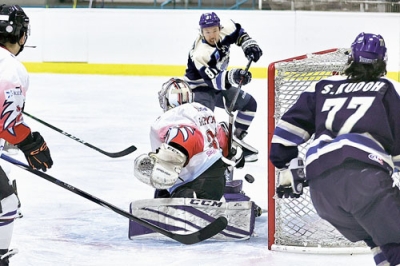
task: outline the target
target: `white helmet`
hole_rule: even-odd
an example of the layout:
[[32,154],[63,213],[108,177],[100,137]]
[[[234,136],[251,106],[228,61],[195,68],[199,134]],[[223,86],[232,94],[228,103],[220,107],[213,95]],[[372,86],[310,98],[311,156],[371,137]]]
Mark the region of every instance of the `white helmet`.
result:
[[172,78],[163,84],[161,89],[158,93],[159,100],[160,106],[164,111],[164,112],[168,111],[168,110],[186,103],[193,103],[194,95],[190,88],[188,83],[180,79],[176,78]]

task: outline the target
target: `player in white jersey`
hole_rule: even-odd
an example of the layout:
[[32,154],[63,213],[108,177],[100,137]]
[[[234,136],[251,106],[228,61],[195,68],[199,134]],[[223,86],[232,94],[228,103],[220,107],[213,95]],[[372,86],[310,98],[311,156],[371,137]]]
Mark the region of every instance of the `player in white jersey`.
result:
[[152,152],[139,156],[135,161],[135,175],[139,180],[156,188],[156,197],[181,197],[220,200],[223,195],[225,183],[225,171],[227,166],[222,158],[228,155],[228,140],[226,128],[219,126],[213,112],[208,108],[198,103],[193,102],[193,94],[187,83],[182,80],[173,78],[164,84],[159,94],[160,105],[165,112],[152,124],[150,134]]
[[[29,84],[29,79],[27,71],[23,65],[15,58],[23,49],[28,37],[29,31],[29,18],[18,5],[0,5],[0,107],[1,114],[0,117],[0,137],[11,144],[15,144],[19,149],[23,151],[27,160],[32,168],[39,169],[45,171],[53,165],[49,150],[42,136],[37,132],[31,132],[31,130],[23,121],[22,112],[25,102],[25,97]],[[19,201],[15,191],[3,169],[0,167],[0,266],[5,266],[9,265],[9,257],[16,253],[15,250],[9,250],[13,230],[14,220],[17,216],[17,212]]]
[[[255,40],[251,38],[241,25],[230,20],[221,22],[218,16],[214,12],[202,14],[199,21],[200,33],[196,39],[189,53],[185,75],[185,79],[191,87],[195,95],[195,101],[204,105],[214,111],[215,107],[224,108],[229,108],[237,93],[240,81],[243,86],[250,83],[252,77],[251,72],[247,72],[241,69],[234,69],[228,70],[230,55],[230,47],[234,44],[242,48],[246,57],[257,62],[262,55],[262,51]],[[257,108],[257,102],[255,98],[245,91],[241,90],[234,105],[233,111],[238,111],[234,123],[235,128],[233,138],[245,148],[245,153],[246,161],[256,161],[258,150],[242,141],[247,134],[248,129],[255,116]]]

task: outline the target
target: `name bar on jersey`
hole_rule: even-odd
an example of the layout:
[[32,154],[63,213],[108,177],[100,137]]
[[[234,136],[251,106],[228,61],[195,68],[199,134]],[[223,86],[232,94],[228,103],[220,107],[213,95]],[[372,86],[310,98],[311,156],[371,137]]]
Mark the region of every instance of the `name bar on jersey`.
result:
[[335,85],[333,84],[328,84],[324,86],[322,91],[320,92],[323,94],[337,95],[342,93],[363,92],[378,91],[387,83],[380,81],[373,81],[369,82],[348,83],[344,83],[340,85],[335,89]]

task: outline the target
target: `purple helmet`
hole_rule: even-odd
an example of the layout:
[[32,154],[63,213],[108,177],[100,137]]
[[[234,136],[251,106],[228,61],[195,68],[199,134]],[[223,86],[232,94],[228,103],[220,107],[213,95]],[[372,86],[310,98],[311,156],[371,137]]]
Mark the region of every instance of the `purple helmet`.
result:
[[209,13],[205,13],[201,15],[199,23],[201,29],[209,27],[218,26],[220,26],[220,20],[218,16],[213,12]]
[[353,60],[358,63],[365,64],[371,64],[375,62],[379,59],[380,60],[386,60],[386,53],[387,49],[383,38],[381,35],[377,35],[363,32],[356,37],[355,41],[351,44],[352,56]]

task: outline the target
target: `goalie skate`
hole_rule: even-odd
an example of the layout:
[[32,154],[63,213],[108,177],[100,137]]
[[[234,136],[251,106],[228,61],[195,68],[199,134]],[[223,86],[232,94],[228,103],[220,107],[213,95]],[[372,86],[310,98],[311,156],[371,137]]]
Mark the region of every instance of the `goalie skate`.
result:
[[9,264],[9,259],[14,255],[18,253],[18,249],[10,249],[8,252],[0,256],[0,266],[8,266]]

